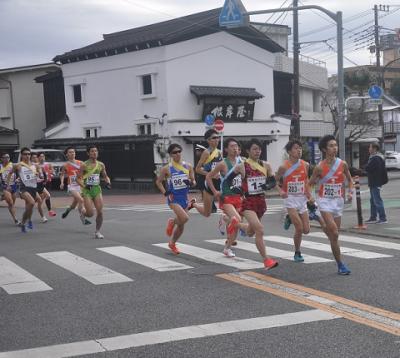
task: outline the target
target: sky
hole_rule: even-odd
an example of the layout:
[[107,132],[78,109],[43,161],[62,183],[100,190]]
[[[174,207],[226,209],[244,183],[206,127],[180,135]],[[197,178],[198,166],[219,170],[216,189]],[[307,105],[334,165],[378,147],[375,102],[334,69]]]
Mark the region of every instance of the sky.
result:
[[[223,6],[224,0],[0,0],[0,33],[2,37],[0,44],[0,69],[51,62],[53,57],[73,49],[79,48],[101,40],[103,34],[129,29]],[[369,53],[368,46],[373,43],[374,2],[367,0],[299,0],[299,5],[317,4],[333,12],[342,11],[344,22],[344,67],[357,65],[370,64],[374,62],[374,56]],[[336,73],[336,25],[324,14],[316,10],[306,10],[299,13],[299,30],[301,46],[301,54],[325,62],[329,73]],[[400,0],[391,0],[382,4],[389,5],[389,11],[379,11],[379,25],[385,28],[381,30],[382,34],[393,33],[392,29],[400,26]],[[291,0],[241,0],[248,11],[252,11],[290,6]],[[250,21],[267,22],[287,25],[292,27],[292,17],[290,13],[278,13],[280,14],[252,16]],[[327,42],[309,42],[327,40]]]

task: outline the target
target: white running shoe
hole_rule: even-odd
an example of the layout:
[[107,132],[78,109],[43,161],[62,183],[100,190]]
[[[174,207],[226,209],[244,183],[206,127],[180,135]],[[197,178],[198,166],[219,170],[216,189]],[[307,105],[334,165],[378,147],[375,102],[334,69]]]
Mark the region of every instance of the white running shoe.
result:
[[104,239],[104,237],[98,230],[95,234],[95,239]]
[[229,258],[232,258],[236,256],[234,251],[233,250],[229,248],[225,248],[223,251],[223,254]]
[[41,219],[42,224],[43,223],[47,223],[48,221],[48,220],[44,215]]

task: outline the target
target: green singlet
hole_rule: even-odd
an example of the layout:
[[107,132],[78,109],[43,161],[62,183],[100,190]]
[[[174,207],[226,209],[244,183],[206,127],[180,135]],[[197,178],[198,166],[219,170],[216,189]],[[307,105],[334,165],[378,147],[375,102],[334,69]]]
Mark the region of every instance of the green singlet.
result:
[[88,197],[94,199],[102,193],[102,190],[100,184],[100,176],[102,168],[104,165],[101,161],[97,161],[95,167],[92,166],[92,162],[89,160],[84,163],[85,165],[85,172],[83,176],[85,186],[82,190],[82,197]]

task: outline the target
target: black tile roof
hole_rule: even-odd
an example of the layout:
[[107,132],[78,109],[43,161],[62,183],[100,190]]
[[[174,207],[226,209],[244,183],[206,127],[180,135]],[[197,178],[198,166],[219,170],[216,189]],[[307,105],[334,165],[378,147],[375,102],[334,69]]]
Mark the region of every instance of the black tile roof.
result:
[[199,98],[206,97],[236,97],[258,99],[264,97],[264,96],[255,90],[255,88],[230,87],[208,86],[190,86],[190,91],[194,94]]
[[58,56],[54,57],[53,61],[63,63],[80,61],[119,54],[127,52],[142,50],[149,48],[167,45],[215,33],[221,31],[225,31],[229,33],[264,49],[270,52],[284,52],[283,48],[254,27],[250,26],[238,28],[227,29],[219,27],[219,15],[222,8],[218,8],[162,22],[118,32],[103,35],[103,40],[81,48],[70,51]]
[[1,126],[0,126],[0,134],[17,134],[18,132],[19,131],[15,129],[11,129]]

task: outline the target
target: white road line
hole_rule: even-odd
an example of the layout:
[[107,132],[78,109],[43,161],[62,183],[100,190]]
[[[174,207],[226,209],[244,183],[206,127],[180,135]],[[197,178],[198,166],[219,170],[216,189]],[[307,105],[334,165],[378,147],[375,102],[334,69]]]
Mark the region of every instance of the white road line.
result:
[[[349,256],[366,259],[392,257],[391,255],[387,255],[368,251],[360,250],[352,248],[341,246],[340,248],[342,254]],[[325,252],[331,252],[331,248],[330,245],[317,242],[308,241],[303,239],[301,245],[303,247]],[[264,240],[274,242],[293,245],[293,240],[286,237],[280,236],[264,236]]]
[[[270,256],[276,257],[288,260],[293,261],[293,257],[294,253],[291,251],[289,251],[273,248],[269,246],[267,248],[267,254]],[[304,263],[307,264],[313,263],[330,262],[334,260],[305,254],[302,254],[305,260]],[[245,250],[248,251],[258,253],[258,251],[255,245],[256,244],[240,241],[238,244],[237,249]],[[214,243],[220,245],[225,245],[225,240],[217,239],[219,240],[205,240],[208,242]]]
[[11,261],[4,257],[0,257],[0,287],[4,289],[8,294],[19,294],[24,293],[45,291],[52,290],[52,288],[42,281],[17,265]]
[[[378,247],[386,249],[400,250],[400,244],[385,241],[381,241],[369,239],[362,237],[358,237],[340,234],[339,237],[339,241],[343,241],[348,242],[371,246]],[[321,238],[326,238],[325,234],[321,232],[314,232],[307,235],[308,236],[316,237]]]
[[114,271],[66,251],[55,252],[42,253],[36,254],[39,256],[71,272],[96,285],[115,283],[126,282],[133,281],[130,278]]
[[124,246],[115,246],[117,247],[112,247],[96,248],[99,250],[107,253],[121,258],[150,268],[162,272],[167,271],[171,271],[189,269],[193,267],[187,265],[176,262],[169,260],[150,254],[146,253]]
[[328,321],[342,317],[319,310],[309,310],[297,312],[245,319],[174,328],[156,331],[145,332],[78,342],[33,348],[15,351],[5,352],[0,352],[0,358],[60,358],[108,352],[152,345],[186,340],[191,339],[210,337],[235,333],[248,332],[279,327],[283,327],[321,321]]
[[[244,270],[261,268],[264,267],[263,263],[247,259],[235,257],[236,258],[228,258],[223,255],[222,251],[220,252],[214,251],[180,243],[178,243],[177,246],[181,251],[181,253],[193,256],[211,262]],[[167,243],[163,243],[159,244],[152,244],[155,246],[161,247],[169,250]]]

